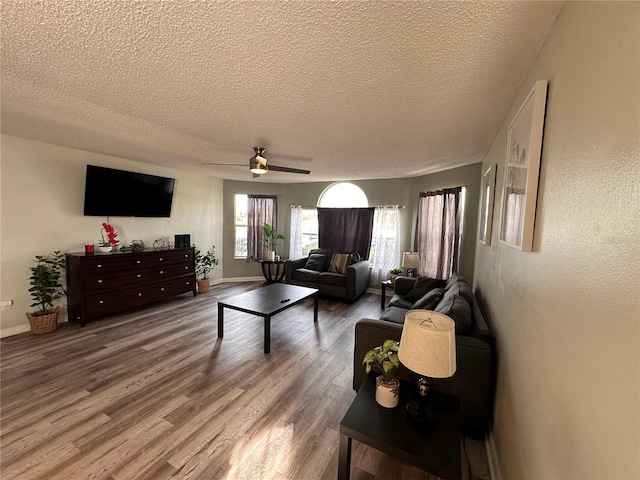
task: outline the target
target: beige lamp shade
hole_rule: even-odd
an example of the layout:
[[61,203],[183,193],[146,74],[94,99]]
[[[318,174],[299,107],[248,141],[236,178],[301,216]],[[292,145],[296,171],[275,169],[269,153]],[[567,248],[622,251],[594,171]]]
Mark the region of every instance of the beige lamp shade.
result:
[[443,314],[426,310],[411,310],[406,313],[399,347],[398,358],[403,365],[415,373],[432,378],[445,378],[450,377],[456,372],[456,358],[455,325],[454,320]]
[[419,256],[417,252],[403,252],[402,267],[405,268],[415,269],[419,267]]

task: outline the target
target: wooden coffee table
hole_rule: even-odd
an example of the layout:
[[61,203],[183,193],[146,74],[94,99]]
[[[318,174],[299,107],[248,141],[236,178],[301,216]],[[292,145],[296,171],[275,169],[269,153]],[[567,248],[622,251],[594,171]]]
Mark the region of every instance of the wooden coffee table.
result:
[[224,312],[224,307],[263,317],[264,321],[264,353],[270,353],[270,327],[271,317],[302,302],[310,297],[314,297],[314,322],[317,322],[319,289],[310,288],[279,283],[273,284],[239,295],[223,299],[218,302],[218,338],[223,338]]
[[375,400],[375,374],[369,374],[340,424],[339,480],[348,480],[350,476],[351,445],[353,439],[370,446],[439,477],[451,480],[460,480],[462,475],[461,443],[462,437],[459,416],[459,402],[458,398],[432,390],[433,397],[432,404],[437,413],[437,421],[435,427],[429,430],[422,430],[410,424],[406,414],[406,405],[414,400],[414,387],[407,383],[401,383],[399,403],[397,407],[390,409],[379,406]]

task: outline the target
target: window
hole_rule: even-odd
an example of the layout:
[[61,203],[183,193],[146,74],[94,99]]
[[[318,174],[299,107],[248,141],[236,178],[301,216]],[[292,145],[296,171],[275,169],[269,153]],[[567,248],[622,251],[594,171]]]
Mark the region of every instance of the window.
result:
[[318,248],[318,219],[317,210],[314,208],[308,208],[302,207],[302,256],[307,256],[312,249]]
[[364,192],[356,185],[349,183],[335,183],[324,190],[320,196],[318,203],[318,207],[331,208],[351,208],[368,207],[368,200]]
[[234,257],[241,258],[247,258],[247,242],[248,220],[248,198],[246,194],[234,194],[235,212],[235,242]]

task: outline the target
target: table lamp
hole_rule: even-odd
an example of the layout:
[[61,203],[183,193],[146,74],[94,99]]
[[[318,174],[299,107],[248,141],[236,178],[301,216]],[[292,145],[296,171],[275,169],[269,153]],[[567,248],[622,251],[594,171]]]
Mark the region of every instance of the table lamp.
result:
[[426,408],[429,401],[429,391],[434,382],[432,378],[449,378],[456,372],[456,356],[455,323],[451,318],[443,314],[426,310],[411,310],[406,313],[399,347],[398,358],[402,364],[417,376],[416,381],[417,386],[416,401],[407,405],[407,414],[414,423],[421,426],[432,426],[435,422],[435,416],[432,410]]
[[420,262],[419,258],[419,254],[416,252],[404,252],[402,260],[402,267],[408,269],[407,274],[413,278],[415,270],[419,267]]

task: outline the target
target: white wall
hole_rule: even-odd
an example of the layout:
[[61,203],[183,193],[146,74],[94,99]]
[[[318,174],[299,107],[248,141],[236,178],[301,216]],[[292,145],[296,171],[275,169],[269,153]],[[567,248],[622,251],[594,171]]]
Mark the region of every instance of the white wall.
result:
[[[86,164],[91,164],[176,178],[171,218],[138,218],[110,217],[110,222],[118,233],[122,244],[127,245],[131,240],[140,239],[151,247],[155,239],[173,240],[174,234],[191,233],[191,242],[204,250],[215,243],[217,254],[222,255],[222,180],[118,158],[36,142],[9,136],[1,135],[1,247],[0,295],[2,300],[14,300],[13,309],[0,312],[0,335],[4,336],[29,330],[25,312],[33,310],[28,292],[31,261],[37,254],[46,254],[55,250],[66,252],[83,251],[85,243],[99,243],[101,225],[107,218],[83,216],[84,185]],[[222,263],[214,270],[213,281],[222,278]],[[62,308],[62,319],[66,319],[66,308]],[[118,194],[116,187],[113,196]]]
[[[497,189],[492,246],[477,245],[475,287],[484,301],[496,333],[498,361],[497,393],[490,445],[495,446],[498,478],[510,479],[640,479],[640,288],[639,195],[640,185],[639,139],[640,125],[640,2],[567,2],[483,164],[498,164]],[[548,79],[549,87],[533,253],[523,253],[505,246],[497,240],[506,149],[507,125],[533,85],[538,79]]]

